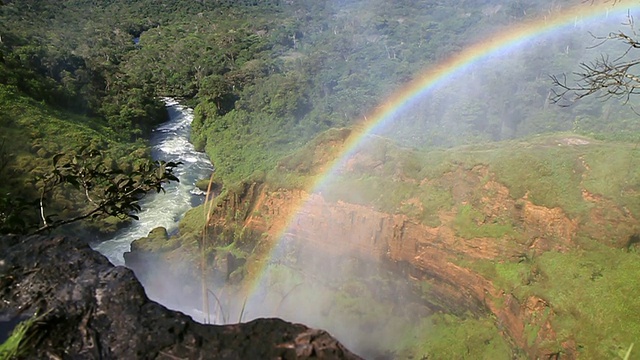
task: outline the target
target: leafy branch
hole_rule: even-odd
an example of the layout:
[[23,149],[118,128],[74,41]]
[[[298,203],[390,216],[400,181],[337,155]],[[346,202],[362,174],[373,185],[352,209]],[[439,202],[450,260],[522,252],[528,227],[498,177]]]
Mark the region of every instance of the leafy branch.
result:
[[[112,169],[106,166],[101,152],[96,150],[81,149],[79,153],[74,155],[56,154],[53,158],[53,167],[50,172],[39,178],[39,194],[38,209],[41,223],[33,233],[42,233],[67,224],[91,218],[95,219],[110,216],[138,219],[135,214],[141,210],[139,200],[147,193],[152,191],[159,192],[164,191],[164,184],[174,181],[179,181],[173,172],[180,162],[144,161],[135,166],[134,170],[126,173],[119,169]],[[55,190],[64,187],[65,183],[82,192],[89,208],[76,216],[64,219],[57,219],[55,214],[47,214],[47,201]]]

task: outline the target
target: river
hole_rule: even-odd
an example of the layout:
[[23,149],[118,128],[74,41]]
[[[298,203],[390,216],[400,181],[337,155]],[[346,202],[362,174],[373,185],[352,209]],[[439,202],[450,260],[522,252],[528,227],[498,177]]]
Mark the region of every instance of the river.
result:
[[209,177],[214,168],[205,154],[196,151],[189,141],[190,127],[193,116],[192,110],[181,105],[175,100],[166,98],[165,101],[169,115],[169,120],[155,129],[150,139],[153,159],[184,163],[173,172],[179,179],[180,183],[171,183],[165,186],[166,193],[153,193],[146,196],[141,202],[142,211],[138,213],[139,219],[117,233],[111,238],[94,246],[94,249],[107,256],[114,265],[124,265],[123,254],[130,250],[130,243],[139,238],[147,236],[150,230],[162,226],[170,233],[176,230],[180,219],[192,207],[200,204],[204,200],[202,192],[195,187],[195,182],[200,179]]

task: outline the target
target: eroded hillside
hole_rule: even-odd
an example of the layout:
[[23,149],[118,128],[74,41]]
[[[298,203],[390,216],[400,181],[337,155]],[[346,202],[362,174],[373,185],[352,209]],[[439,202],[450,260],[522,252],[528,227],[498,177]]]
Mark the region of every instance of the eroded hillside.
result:
[[[390,317],[436,319],[421,333],[396,336],[415,339],[389,349],[395,356],[422,356],[436,351],[455,356],[466,346],[474,354],[538,357],[561,356],[590,358],[616,356],[640,335],[637,324],[618,320],[631,317],[637,289],[631,285],[640,268],[636,246],[639,207],[633,202],[637,188],[634,144],[606,143],[575,136],[545,136],[522,141],[422,153],[394,146],[383,139],[373,138],[311,194],[303,186],[323,172],[329,159],[339,150],[349,131],[322,135],[299,154],[284,159],[264,183],[247,184],[236,192],[220,194],[210,226],[209,254],[216,276],[231,284],[250,284],[261,278],[276,294],[268,311],[274,315],[288,316],[287,307],[304,302],[304,283],[316,283],[335,295],[332,306],[316,305],[318,311],[331,318],[342,300],[377,302],[375,306],[405,306],[403,311],[388,310],[389,317],[380,316],[380,311],[349,313],[363,323],[383,320],[384,326],[393,326]],[[467,334],[467,341],[455,340],[469,321],[487,321],[494,328],[486,333],[502,334],[512,349],[508,354],[494,336]],[[371,263],[393,274],[413,291],[410,300],[389,299],[389,294],[405,292],[379,274],[372,278]],[[163,243],[167,249],[196,242],[184,226],[180,236]],[[185,255],[188,246],[182,246],[167,255],[174,259],[195,258]],[[203,215],[200,207],[186,218],[185,224]],[[353,278],[364,284],[354,290]]]

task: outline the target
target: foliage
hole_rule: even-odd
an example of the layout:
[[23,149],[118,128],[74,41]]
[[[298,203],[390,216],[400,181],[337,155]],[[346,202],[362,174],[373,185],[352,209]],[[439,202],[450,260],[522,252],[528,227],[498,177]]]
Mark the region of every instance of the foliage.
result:
[[[1,83],[12,84],[31,97],[84,114],[101,116],[123,139],[137,139],[164,117],[158,95],[189,98],[197,106],[192,138],[198,149],[207,150],[222,178],[230,184],[244,179],[256,170],[269,171],[279,160],[326,129],[359,123],[384,99],[422,72],[470,44],[476,43],[512,23],[558,10],[546,2],[504,4],[490,1],[480,5],[462,1],[446,3],[363,1],[347,2],[333,0],[292,2],[270,1],[244,2],[163,2],[162,6],[150,0],[134,3],[118,0],[90,5],[83,1],[70,1],[66,7],[10,1],[0,8],[2,40]],[[598,120],[602,106],[576,107],[572,113],[549,106],[549,85],[546,75],[561,72],[584,55],[584,34],[575,32],[560,38],[540,38],[540,47],[515,50],[507,56],[474,65],[474,75],[463,80],[454,78],[389,122],[385,132],[399,142],[416,146],[449,146],[525,136],[529,134],[561,130],[611,134],[625,126],[616,121],[604,128]],[[630,120],[632,112],[619,114]],[[460,99],[451,107],[450,99]]]
[[0,345],[0,359],[11,359],[16,358],[19,356],[21,349],[21,345],[28,329],[27,321],[19,324],[13,331],[11,335],[4,343]]
[[[32,96],[88,114],[97,114],[107,119],[112,127],[135,138],[160,119],[161,104],[152,98],[158,94],[194,98],[209,109],[194,130],[193,139],[202,150],[206,141],[212,144],[207,149],[224,178],[235,181],[251,173],[250,168],[270,169],[278,158],[327,128],[357,123],[386,96],[441,59],[509,23],[552,11],[544,2],[493,8],[491,1],[479,7],[464,1],[444,4],[402,2],[392,5],[382,1],[345,3],[331,0],[293,3],[266,1],[251,3],[190,2],[172,1],[159,5],[149,0],[133,4],[120,0],[93,5],[89,11],[70,11],[88,6],[88,2],[72,1],[65,7],[11,1],[2,7],[2,54],[6,83],[14,84]],[[543,57],[537,49],[524,50],[500,61],[478,68],[476,82],[491,86],[494,91],[474,91],[481,88],[465,81],[463,91],[452,82],[392,123],[389,131],[397,139],[408,143],[446,146],[477,141],[508,138],[536,132],[571,128],[572,117],[544,106],[549,87],[539,68],[553,63],[552,73],[584,52],[574,47],[567,53],[564,40],[543,39],[548,52]],[[467,96],[457,107],[448,107],[446,99],[464,92]],[[501,79],[519,78],[523,86],[503,83]],[[573,45],[582,39],[574,34],[569,41]],[[527,66],[517,66],[525,58]],[[537,115],[543,109],[546,116]],[[220,145],[228,151],[217,150]]]
[[[134,143],[122,142],[104,119],[79,115],[35,101],[19,91],[16,87],[0,85],[0,108],[2,115],[0,119],[3,129],[0,140],[5,145],[0,153],[3,159],[4,168],[0,173],[0,207],[3,214],[3,232],[21,232],[42,220],[38,213],[40,193],[36,178],[42,178],[52,171],[52,158],[55,154],[62,153],[71,156],[82,148],[101,149],[102,153],[101,160],[106,168],[129,173],[148,159],[150,154],[144,142],[138,141]],[[47,200],[48,214],[57,213],[60,218],[71,218],[91,209],[84,193],[71,191],[70,187],[64,187],[52,192]],[[102,232],[113,231],[118,222],[113,217],[101,221],[85,222],[84,229]]]
[[[182,96],[196,106],[192,140],[198,149],[207,151],[227,189],[253,176],[284,188],[307,188],[344,149],[349,130],[325,130],[370,123],[377,106],[427,69],[443,63],[467,46],[487,39],[514,23],[556,12],[574,1],[549,2],[539,1],[430,2],[420,1],[164,1],[98,1],[70,0],[62,2],[4,1],[0,7],[0,119],[4,148],[0,147],[0,218],[6,231],[16,231],[32,221],[47,221],[40,228],[90,214],[130,216],[143,190],[157,190],[172,168],[137,160],[148,156],[140,139],[165,116],[160,96]],[[502,56],[477,62],[467,71],[445,79],[376,130],[397,143],[420,148],[411,150],[373,136],[352,165],[344,167],[323,194],[329,199],[371,205],[384,212],[402,213],[429,226],[441,226],[444,213],[451,213],[459,237],[510,237],[516,225],[506,219],[486,219],[480,214],[482,195],[457,190],[468,185],[450,183],[454,171],[477,176],[476,166],[490,173],[473,186],[490,180],[505,185],[512,200],[525,197],[535,205],[560,208],[572,220],[585,224],[593,205],[583,198],[582,190],[617,204],[635,218],[640,214],[635,147],[640,129],[635,113],[618,106],[621,102],[576,104],[571,110],[550,106],[548,74],[564,73],[584,56],[582,29],[576,24],[577,31],[562,37],[541,37]],[[563,338],[590,316],[601,328],[612,329],[611,324],[595,315],[603,306],[569,281],[573,275],[590,285],[576,260],[590,255],[572,253],[547,255],[532,260],[549,278],[531,286],[530,263],[478,263],[473,266],[495,278],[498,286],[521,297],[534,293],[549,297],[574,324],[560,324]],[[485,319],[442,319],[447,335],[431,337],[416,355],[440,353],[453,357],[465,357],[463,348],[452,341],[467,336],[474,345],[489,340],[490,347],[501,348]],[[576,336],[585,342],[585,357],[609,357],[632,339],[604,339],[602,349],[593,346],[598,330],[587,324]],[[605,266],[608,272],[629,281],[638,271],[627,263],[626,255],[597,248],[592,263],[620,259],[629,275]],[[196,209],[186,215],[181,228],[188,243],[205,223]],[[236,226],[223,236],[230,250],[237,251],[249,235]],[[575,133],[588,135],[589,146],[563,146],[558,140]],[[630,316],[617,301],[625,295],[610,299],[599,282],[594,292],[616,304],[612,318]],[[72,150],[88,145],[104,151],[101,160]],[[343,296],[340,305],[362,315],[373,309],[354,309],[352,296]],[[585,298],[585,309],[576,308],[583,298],[561,292],[562,286]],[[110,190],[124,190],[128,198],[110,197]],[[536,134],[563,131],[558,137],[530,137]],[[569,262],[572,275],[563,275],[561,262]],[[51,158],[60,153],[57,165],[50,169]],[[87,205],[69,214],[69,209],[83,202]],[[57,203],[47,207],[38,204],[40,199]],[[518,137],[525,141],[491,143]],[[593,139],[616,140],[605,144]],[[80,190],[69,194],[73,184]]]
[[10,336],[6,339],[4,343],[0,344],[0,359],[5,360],[9,360],[24,357],[27,352],[29,347],[33,347],[37,342],[40,329],[38,329],[38,321],[45,315],[33,315],[33,316],[20,322],[12,331]]
[[[133,48],[127,37],[119,33],[96,46],[81,48],[73,48],[74,42],[65,42],[55,36],[65,36],[58,30],[50,32],[44,24],[34,24],[34,28],[19,34],[20,25],[5,30],[9,35],[4,37],[0,47],[1,58],[0,67],[0,83],[16,87],[21,92],[37,100],[42,101],[52,106],[73,111],[77,114],[102,117],[107,120],[117,135],[126,140],[138,138],[141,134],[150,131],[152,125],[160,122],[166,118],[162,104],[149,87],[117,74],[117,70],[122,52]],[[4,25],[10,25],[12,20],[10,13],[13,8],[25,6],[21,3],[3,6]],[[37,30],[47,33],[54,38],[44,39],[32,35]],[[95,41],[94,34],[86,34],[88,42]],[[55,47],[56,42],[61,46]]]
[[516,263],[511,262],[495,263],[484,261],[474,261],[465,263],[470,267],[491,279],[504,291],[515,295],[523,302],[530,296],[537,296],[548,302],[555,315],[550,321],[557,335],[556,345],[569,340],[575,341],[579,350],[579,356],[587,358],[622,358],[630,343],[635,342],[640,334],[640,325],[634,321],[619,321],[619,319],[634,319],[634,309],[630,305],[639,294],[637,288],[629,285],[640,271],[637,252],[610,248],[592,240],[583,239],[584,250],[578,249],[563,253],[555,252],[546,252],[527,261]]
[[475,318],[471,316],[460,317],[448,314],[436,314],[432,316],[422,319],[419,324],[408,331],[401,343],[396,345],[402,358],[466,359],[505,359],[522,358],[516,354],[512,354],[508,344],[500,335],[497,329],[489,318]]
[[501,222],[498,218],[494,223],[485,224],[485,216],[479,211],[475,209],[470,205],[462,205],[459,209],[458,213],[453,223],[453,226],[459,236],[469,239],[472,239],[480,237],[499,238],[506,236],[515,236],[515,232],[511,224],[507,223],[503,220]]
[[205,224],[205,218],[203,217],[206,207],[206,203],[192,208],[186,212],[179,224],[180,234],[200,233]]
[[582,252],[566,254],[548,253],[541,256],[538,262],[541,274],[546,281],[540,284],[534,284],[534,289],[543,294],[552,302],[559,316],[555,319],[554,324],[560,335],[559,342],[570,337],[576,339],[579,344],[584,344],[583,355],[589,358],[602,356],[611,357],[618,355],[620,349],[637,340],[640,329],[638,322],[629,321],[621,323],[616,319],[632,318],[632,311],[628,306],[638,295],[636,288],[627,286],[639,271],[637,254],[614,249],[608,249],[595,245],[598,251]]
[[[150,191],[163,192],[163,184],[172,181],[179,181],[173,174],[173,169],[181,163],[167,163],[160,161],[152,162],[148,161],[137,164],[132,171],[126,173],[121,170],[108,167],[104,160],[102,153],[98,150],[82,149],[76,154],[57,154],[53,156],[52,168],[36,181],[40,199],[28,203],[36,203],[41,221],[39,226],[35,227],[34,233],[45,232],[67,224],[90,218],[94,219],[112,216],[121,218],[126,217],[137,219],[136,212],[141,211],[138,202],[143,195]],[[51,200],[54,193],[63,190],[67,184],[84,194],[88,209],[78,215],[68,218],[59,218],[55,215],[48,213],[48,204]],[[35,225],[23,222],[20,212],[28,209],[24,204],[18,206],[2,208],[2,231],[7,232],[22,228],[20,232],[26,232]]]
[[[456,235],[472,244],[477,237],[508,238],[501,256],[493,260],[458,259],[458,264],[478,272],[507,294],[512,294],[523,304],[531,295],[544,299],[555,314],[551,319],[553,328],[560,331],[557,341],[547,346],[557,349],[563,342],[576,340],[582,357],[590,358],[609,358],[620,356],[640,334],[635,321],[626,322],[622,330],[616,327],[619,318],[632,318],[634,309],[628,305],[637,294],[629,285],[638,274],[636,247],[631,241],[624,247],[617,229],[619,220],[632,227],[639,213],[637,206],[637,146],[626,142],[602,142],[589,138],[562,133],[482,145],[459,147],[447,150],[419,151],[398,147],[387,141],[371,141],[352,152],[352,159],[347,166],[336,170],[329,179],[323,178],[322,194],[325,198],[370,206],[388,213],[397,212],[415,219],[428,219],[427,214],[443,215],[444,225],[456,230]],[[484,187],[489,181],[504,185],[516,209],[526,200],[538,206],[560,209],[579,226],[573,241],[576,248],[565,252],[542,252],[534,247],[519,256],[510,256],[509,244],[533,239],[542,236],[555,246],[557,240],[552,233],[542,235],[523,226],[522,212],[506,212],[497,217],[489,217],[486,209],[494,195]],[[461,344],[455,334],[472,334],[468,339],[476,339],[475,327],[484,328],[484,320],[459,319],[426,335],[422,343],[431,342],[429,349],[439,349],[435,353],[458,357],[454,344]],[[278,172],[308,178],[327,164],[293,153],[283,160]],[[538,334],[539,325],[526,327],[528,341],[533,342]],[[620,204],[624,204],[624,219],[615,217]],[[300,152],[316,154],[315,160],[323,157],[313,150],[315,145]],[[413,355],[433,353],[426,349],[419,351],[411,349]],[[421,204],[408,206],[406,201],[413,198],[420,200],[408,204]],[[489,349],[481,346],[472,348],[474,352]],[[582,191],[587,191],[592,198],[585,197]],[[326,142],[318,148],[326,148],[330,143]],[[418,334],[428,331],[416,330]]]

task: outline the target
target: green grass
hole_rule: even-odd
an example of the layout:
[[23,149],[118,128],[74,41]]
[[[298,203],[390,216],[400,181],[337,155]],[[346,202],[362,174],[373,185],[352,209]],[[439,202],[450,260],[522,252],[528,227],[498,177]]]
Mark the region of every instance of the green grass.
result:
[[272,189],[306,189],[313,184],[313,177],[297,173],[281,171],[277,169],[269,172],[266,177],[266,181]]
[[[519,248],[532,236],[522,222],[520,204],[526,200],[540,206],[560,209],[579,226],[572,248],[565,253],[553,252],[540,253],[524,248],[521,258],[500,258],[492,260],[459,260],[458,264],[477,272],[491,281],[496,288],[513,295],[523,304],[531,295],[541,298],[551,306],[536,321],[524,326],[526,344],[557,350],[568,341],[576,342],[580,358],[623,358],[631,343],[640,338],[640,323],[623,320],[637,318],[640,287],[635,286],[640,275],[640,258],[634,247],[629,251],[610,247],[627,228],[620,230],[620,224],[633,226],[633,219],[622,216],[640,217],[640,167],[637,148],[631,143],[604,143],[588,139],[588,145],[557,145],[569,134],[560,134],[484,145],[468,146],[447,150],[422,151],[400,148],[380,138],[374,139],[360,151],[348,168],[333,175],[321,192],[326,199],[370,206],[387,213],[405,215],[430,226],[452,226],[459,238],[508,238]],[[390,338],[388,347],[400,354],[417,358],[428,355],[432,358],[510,358],[511,352],[490,318],[458,317],[438,315],[408,326],[390,321],[386,325],[402,336]],[[320,145],[320,141],[299,154],[292,154],[267,176],[267,182],[297,187],[305,187],[319,171],[318,158],[310,159]],[[505,186],[516,205],[497,214],[487,215],[483,202],[495,195],[485,186],[490,181]],[[335,316],[367,318],[370,309],[358,308],[359,296],[367,296],[365,290],[363,295],[345,292],[336,299]],[[549,318],[558,339],[536,344],[541,325]],[[590,222],[593,208],[603,214],[602,224]],[[602,201],[594,204],[583,198],[583,188]],[[456,212],[451,223],[442,224],[443,214],[451,210]]]
[[[450,209],[453,204],[451,195],[445,185],[437,182],[420,184],[419,180],[424,178],[424,171],[435,176],[434,169],[444,172],[451,168],[446,164],[435,164],[442,159],[442,152],[436,152],[439,156],[395,146],[387,140],[379,137],[371,137],[358,152],[358,159],[348,171],[336,176],[324,177],[319,171],[326,168],[328,162],[341,154],[343,142],[350,133],[347,129],[332,129],[321,134],[302,148],[283,158],[274,169],[267,174],[266,181],[272,189],[308,189],[319,176],[323,176],[323,196],[330,201],[341,201],[368,206],[372,206],[381,211],[392,213],[402,213],[432,226],[439,225],[438,209]],[[418,200],[409,203],[410,199]]]
[[536,262],[544,280],[536,283],[532,287],[533,291],[549,301],[557,315],[553,321],[553,325],[558,334],[558,342],[574,339],[580,348],[580,354],[585,358],[614,358],[619,356],[621,350],[640,338],[640,322],[632,320],[637,318],[637,300],[640,296],[640,289],[637,285],[637,280],[640,275],[640,256],[636,253],[610,248],[602,246],[598,251],[574,251],[567,253],[549,252],[541,255]]
[[11,335],[4,343],[0,345],[0,359],[13,359],[19,356],[20,350],[20,345],[23,340],[26,333],[28,329],[28,325],[24,322],[19,324],[13,331]]
[[591,168],[584,180],[584,187],[591,193],[599,194],[621,206],[626,207],[636,217],[640,217],[640,193],[638,189],[640,186],[640,148],[634,145],[628,144],[602,144],[592,151],[585,153],[584,158],[585,163]]
[[11,360],[25,356],[25,352],[30,345],[29,343],[33,336],[34,335],[28,335],[38,317],[34,316],[22,321],[14,328],[9,338],[4,343],[0,344],[0,360]]
[[582,148],[533,146],[529,148],[507,147],[491,154],[489,165],[490,169],[496,176],[497,180],[508,187],[513,198],[520,198],[526,196],[535,204],[550,208],[559,207],[572,217],[582,214],[588,209],[582,198],[580,182],[585,169],[581,165],[577,157],[581,154]]
[[279,160],[278,167],[288,171],[293,171],[301,174],[310,175],[315,174],[319,168],[319,165],[323,165],[325,161],[332,160],[335,156],[339,155],[337,151],[352,132],[348,129],[330,129],[320,134],[300,148]]
[[539,332],[542,326],[541,324],[548,319],[549,311],[548,307],[543,316],[543,320],[539,323],[534,324],[530,323],[525,323],[525,327],[524,329],[526,342],[527,346],[531,347],[535,345],[536,340],[539,335]]
[[[535,205],[561,209],[571,219],[588,224],[593,204],[583,198],[583,189],[622,207],[612,208],[606,203],[603,210],[610,227],[606,232],[613,237],[623,236],[628,229],[620,224],[620,208],[640,218],[640,176],[639,151],[633,143],[605,143],[567,133],[532,137],[523,140],[464,146],[446,150],[417,150],[400,147],[383,138],[372,136],[364,142],[346,168],[324,178],[322,193],[330,201],[343,201],[373,207],[380,211],[391,213],[401,213],[426,225],[434,227],[441,225],[441,212],[453,209],[458,213],[454,224],[458,235],[465,238],[517,236],[519,219],[505,214],[485,220],[479,206],[483,197],[492,197],[481,188],[489,179],[507,187],[511,198],[519,202],[524,197]],[[282,159],[276,167],[267,173],[266,180],[271,188],[295,188],[308,189],[322,170],[326,171],[327,162],[342,153],[346,129],[326,131],[299,150]],[[585,145],[565,145],[564,138],[578,138],[590,142]],[[486,170],[488,174],[482,179],[473,179]]]
[[398,358],[432,359],[514,359],[514,355],[508,343],[502,337],[491,318],[460,317],[448,314],[436,314],[432,316],[421,319],[418,324],[407,331],[401,343],[397,344]]
[[493,223],[484,224],[485,218],[481,212],[469,205],[462,205],[459,209],[458,213],[453,223],[454,228],[456,231],[457,235],[467,239],[471,239],[480,237],[497,238],[501,238],[505,236],[516,236],[516,232],[507,220],[498,221]]
[[[323,190],[323,196],[330,201],[341,201],[368,206],[372,206],[381,211],[394,214],[400,212],[403,206],[402,203],[412,198],[418,191],[418,185],[377,176],[365,176],[361,177],[347,176],[342,176],[332,181],[330,185]],[[418,213],[413,214],[409,213],[408,215],[418,215]]]
[[201,234],[205,221],[205,217],[204,212],[206,208],[207,204],[202,204],[188,210],[180,221],[179,226],[180,234],[183,235],[191,233]]
[[456,262],[460,265],[477,272],[487,279],[491,280],[495,287],[510,293],[523,302],[531,293],[531,290],[525,286],[531,281],[531,273],[533,267],[530,262],[524,261],[519,262],[509,261],[499,261],[479,259],[480,260],[469,260],[463,259]]
[[[537,296],[548,302],[555,316],[550,319],[557,336],[556,344],[546,344],[552,347],[559,347],[564,341],[575,341],[581,358],[591,359],[602,358],[621,358],[628,346],[640,337],[640,323],[636,322],[638,307],[637,300],[640,296],[640,289],[637,285],[637,280],[640,275],[640,256],[637,252],[607,247],[590,240],[583,240],[583,243],[591,242],[589,250],[573,250],[565,253],[547,252],[525,261],[517,262],[494,262],[486,260],[472,261],[462,261],[460,264],[478,272],[493,282],[496,287],[514,295],[522,303],[530,296]],[[524,329],[528,345],[532,345],[539,330],[539,325],[529,325]]]
[[[55,151],[64,152],[78,147],[78,145],[103,147],[109,143],[115,142],[116,136],[107,126],[105,122],[100,120],[54,109],[22,95],[13,87],[0,84],[0,108],[4,114],[3,118],[4,125],[14,130],[15,134],[27,139],[34,149],[42,148],[48,151]],[[17,144],[20,139],[15,139]]]

